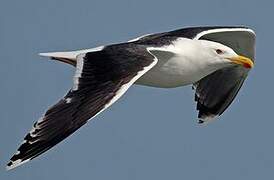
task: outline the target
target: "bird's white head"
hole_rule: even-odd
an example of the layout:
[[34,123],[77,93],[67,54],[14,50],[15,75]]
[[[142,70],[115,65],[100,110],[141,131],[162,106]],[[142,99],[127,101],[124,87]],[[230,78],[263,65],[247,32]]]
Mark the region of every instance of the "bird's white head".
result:
[[207,55],[212,57],[212,60],[211,60],[214,64],[218,64],[226,66],[227,65],[240,65],[246,68],[252,68],[254,65],[253,61],[250,59],[246,57],[239,55],[231,48],[220,43],[215,42],[211,41],[203,40],[199,40],[199,41],[201,44],[206,50],[207,51],[203,51],[207,53]]

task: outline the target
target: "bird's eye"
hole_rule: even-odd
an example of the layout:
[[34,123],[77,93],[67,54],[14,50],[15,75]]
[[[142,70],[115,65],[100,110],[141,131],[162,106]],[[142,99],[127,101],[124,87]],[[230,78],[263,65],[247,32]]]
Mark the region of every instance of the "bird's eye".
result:
[[216,49],[216,53],[219,54],[219,55],[224,53],[225,52],[220,49]]

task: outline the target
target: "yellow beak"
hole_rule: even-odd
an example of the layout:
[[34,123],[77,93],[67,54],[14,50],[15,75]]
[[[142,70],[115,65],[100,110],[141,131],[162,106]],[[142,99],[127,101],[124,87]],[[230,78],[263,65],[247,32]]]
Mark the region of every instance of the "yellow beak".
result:
[[254,65],[253,61],[250,59],[246,57],[242,56],[235,56],[237,57],[229,58],[227,58],[233,62],[233,63],[238,64],[244,66],[246,68],[252,68]]

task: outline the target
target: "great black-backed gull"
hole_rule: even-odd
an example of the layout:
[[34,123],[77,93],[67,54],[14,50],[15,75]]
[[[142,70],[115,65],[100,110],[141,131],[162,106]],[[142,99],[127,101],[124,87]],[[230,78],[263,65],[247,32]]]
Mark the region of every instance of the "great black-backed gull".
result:
[[24,139],[23,143],[7,165],[7,169],[12,169],[36,157],[49,149],[70,135],[79,128],[97,115],[111,105],[125,93],[130,86],[135,83],[148,86],[167,88],[189,85],[193,84],[195,90],[195,101],[197,101],[197,106],[199,123],[207,122],[223,113],[233,100],[241,87],[248,73],[249,69],[253,67],[255,42],[255,34],[251,29],[244,27],[191,27],[168,32],[145,35],[127,42],[98,47],[97,48],[67,52],[40,53],[41,56],[47,56],[53,59],[67,63],[76,67],[76,70],[73,82],[73,86],[65,96],[56,104],[50,108],[46,112],[34,125],[32,129]]

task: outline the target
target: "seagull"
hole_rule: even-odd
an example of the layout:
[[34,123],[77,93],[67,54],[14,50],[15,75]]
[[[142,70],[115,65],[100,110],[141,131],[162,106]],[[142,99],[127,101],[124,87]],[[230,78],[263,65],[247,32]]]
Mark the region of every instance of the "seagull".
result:
[[237,94],[247,76],[249,71],[254,66],[255,52],[255,32],[251,29],[247,27],[224,27],[216,26],[208,27],[191,27],[165,32],[145,35],[126,42],[102,46],[96,48],[80,50],[68,52],[59,52],[41,53],[40,55],[75,66],[75,74],[73,78],[73,86],[64,97],[46,111],[44,115],[36,122],[31,130],[25,137],[23,142],[16,153],[12,157],[7,165],[7,171],[29,161],[45,152],[66,138],[115,102],[134,84],[163,88],[172,88],[189,85],[193,85],[195,92],[195,101],[197,102],[198,118],[198,123],[206,123],[219,116],[224,112],[231,103]]

